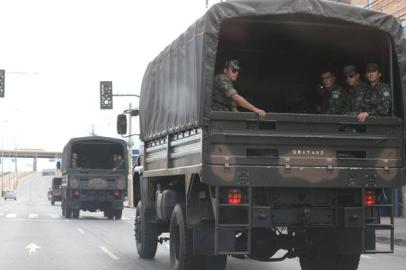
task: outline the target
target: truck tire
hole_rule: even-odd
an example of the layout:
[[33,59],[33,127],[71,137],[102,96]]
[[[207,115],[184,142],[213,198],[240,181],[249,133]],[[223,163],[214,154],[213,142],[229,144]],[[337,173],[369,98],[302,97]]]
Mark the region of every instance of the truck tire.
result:
[[80,215],[80,209],[74,209],[72,212],[73,218],[78,219]]
[[172,215],[170,223],[170,260],[172,269],[177,270],[189,270],[202,269],[204,264],[203,256],[195,256],[193,253],[193,234],[192,230],[187,228],[186,223],[186,215],[184,202],[180,204],[176,204],[174,209]]
[[61,207],[62,211],[62,215],[64,218],[66,214],[65,211],[65,202],[62,198]]
[[72,216],[72,209],[71,211],[70,207],[65,207],[65,217],[67,218],[71,218]]
[[135,227],[135,237],[137,249],[138,253],[140,257],[146,259],[150,259],[154,258],[157,250],[158,236],[156,225],[150,222],[149,221],[151,216],[149,211],[142,211],[142,205],[141,201],[139,201],[136,208]]
[[110,220],[114,219],[114,211],[112,209],[108,209],[110,210],[107,210],[107,218]]
[[55,205],[55,201],[52,197],[51,201],[51,205]]
[[114,217],[116,220],[120,220],[122,216],[122,211],[124,210],[120,209],[122,210],[114,210]]
[[353,254],[337,255],[339,254],[324,256],[319,256],[322,254],[314,254],[314,256],[304,256],[300,257],[300,264],[302,270],[357,270],[358,268],[360,258],[360,254]]

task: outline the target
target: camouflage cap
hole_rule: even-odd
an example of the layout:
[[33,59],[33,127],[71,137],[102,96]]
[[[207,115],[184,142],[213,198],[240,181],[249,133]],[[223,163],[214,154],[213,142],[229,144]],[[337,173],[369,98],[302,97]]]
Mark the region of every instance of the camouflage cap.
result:
[[370,63],[366,65],[366,72],[371,72],[380,71],[379,68],[379,66],[375,63]]
[[358,73],[357,68],[353,65],[348,65],[344,67],[343,70],[344,75],[349,75],[353,73]]
[[238,70],[240,70],[240,65],[238,60],[232,59],[231,60],[227,60],[224,64],[224,68],[232,68]]

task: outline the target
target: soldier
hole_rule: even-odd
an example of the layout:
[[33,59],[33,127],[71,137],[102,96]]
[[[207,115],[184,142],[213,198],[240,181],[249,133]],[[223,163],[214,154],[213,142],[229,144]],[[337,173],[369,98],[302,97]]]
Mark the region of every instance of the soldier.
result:
[[365,110],[362,105],[364,97],[368,88],[368,85],[360,79],[360,75],[357,69],[354,65],[349,65],[343,68],[344,76],[345,80],[348,87],[346,95],[346,106],[345,110],[346,114],[357,115]]
[[342,87],[335,84],[336,78],[331,70],[326,70],[321,73],[321,84],[318,92],[320,100],[319,104],[316,109],[318,113],[325,114],[340,114],[344,113],[345,107],[345,96],[344,91]]
[[249,102],[244,98],[238,94],[237,90],[233,87],[233,82],[236,81],[239,74],[239,62],[236,60],[227,60],[223,67],[223,73],[216,75],[214,81],[214,85],[212,101],[212,110],[217,111],[238,111],[237,105],[254,112],[261,118],[263,118],[267,115],[265,111],[256,107]]
[[366,67],[366,76],[368,80],[369,84],[368,90],[367,90],[363,101],[363,105],[366,110],[362,112],[358,115],[358,122],[364,122],[368,116],[390,116],[392,107],[391,92],[390,86],[379,81],[382,74],[379,69],[379,66],[375,63],[369,63]]

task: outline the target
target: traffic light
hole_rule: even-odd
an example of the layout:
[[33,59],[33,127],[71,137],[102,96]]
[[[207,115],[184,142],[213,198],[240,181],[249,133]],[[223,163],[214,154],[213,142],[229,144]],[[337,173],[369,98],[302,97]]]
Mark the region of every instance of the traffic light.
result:
[[113,109],[113,98],[112,81],[100,81],[100,108],[103,109]]
[[0,98],[3,98],[5,94],[5,70],[0,70]]

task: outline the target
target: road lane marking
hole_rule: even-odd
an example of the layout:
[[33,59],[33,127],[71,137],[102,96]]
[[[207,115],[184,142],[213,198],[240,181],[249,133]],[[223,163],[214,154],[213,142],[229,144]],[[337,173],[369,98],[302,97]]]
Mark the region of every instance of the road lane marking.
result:
[[119,258],[105,247],[104,246],[100,246],[100,249],[113,259],[115,260],[119,260]]
[[15,213],[10,213],[6,215],[6,218],[16,218],[17,216],[17,214]]
[[79,228],[77,228],[75,229],[81,233],[81,234],[85,234],[85,231]]
[[30,220],[32,218],[38,218],[39,216],[39,215],[34,213],[30,213],[29,216]]
[[365,254],[361,255],[361,258],[369,259],[373,259],[371,256],[367,255],[363,255]]
[[130,219],[126,217],[122,217],[122,220],[130,220]]
[[37,254],[37,249],[39,249],[41,248],[34,243],[29,243],[31,244],[27,245],[26,249],[29,249],[29,255],[33,254],[31,253]]
[[50,214],[48,215],[52,218],[57,218],[57,215],[55,214]]

